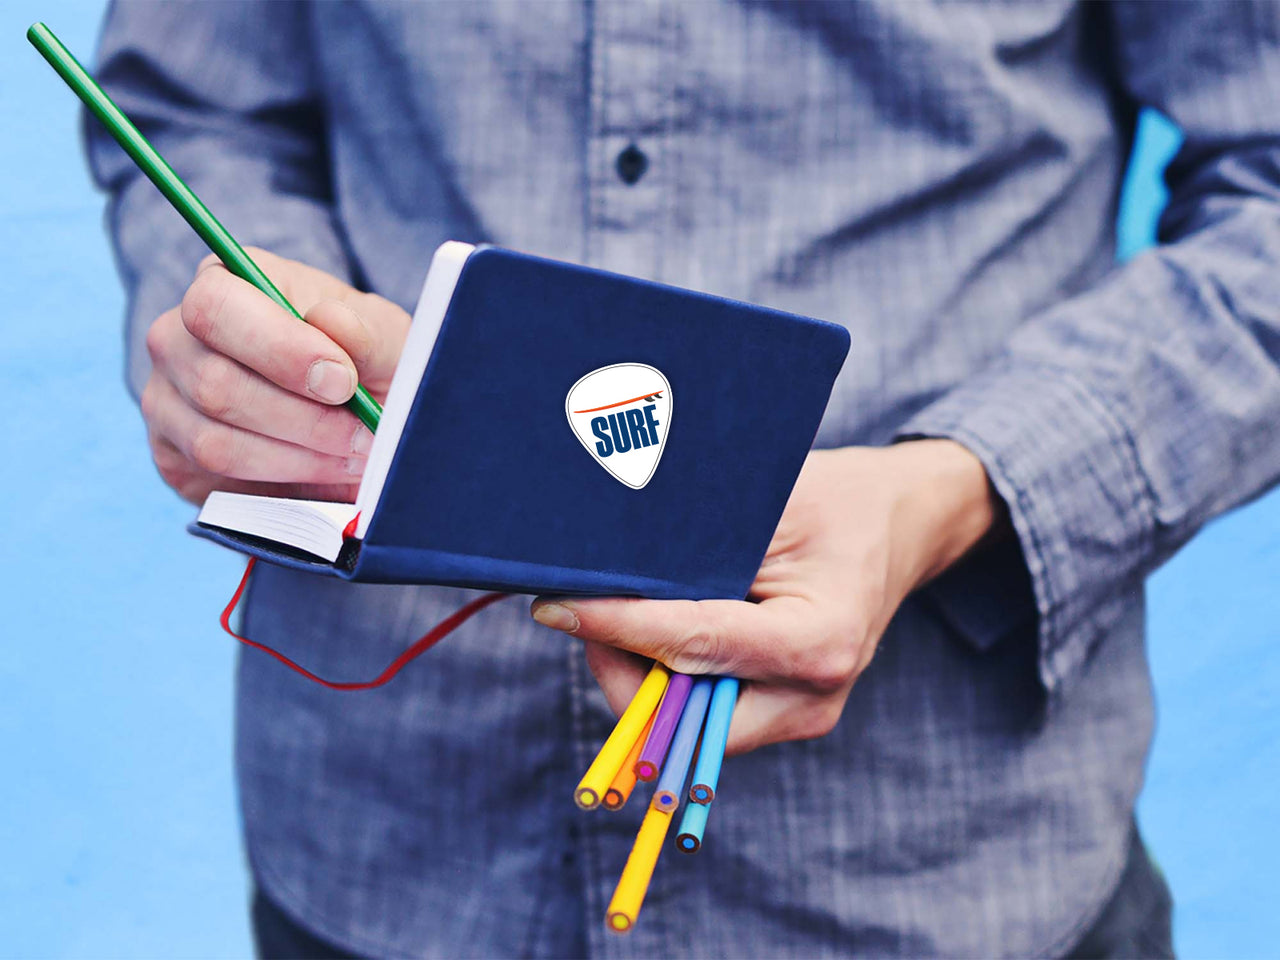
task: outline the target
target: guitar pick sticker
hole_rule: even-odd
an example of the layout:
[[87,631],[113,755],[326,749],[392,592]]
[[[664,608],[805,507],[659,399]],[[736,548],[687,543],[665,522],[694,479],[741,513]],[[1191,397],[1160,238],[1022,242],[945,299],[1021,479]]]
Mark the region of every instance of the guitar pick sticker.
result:
[[664,450],[672,413],[671,387],[664,375],[654,367],[638,363],[619,363],[595,370],[580,378],[568,392],[565,409],[571,429],[596,462],[618,481],[635,490],[643,489],[654,474]]

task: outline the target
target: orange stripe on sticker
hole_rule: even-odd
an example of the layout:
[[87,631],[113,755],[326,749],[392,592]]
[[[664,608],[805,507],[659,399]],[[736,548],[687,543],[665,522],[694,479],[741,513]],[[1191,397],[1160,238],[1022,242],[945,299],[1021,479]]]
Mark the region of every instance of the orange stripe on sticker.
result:
[[663,390],[656,390],[619,402],[598,407],[572,411],[574,413],[578,413],[595,412],[624,405],[653,396],[660,396]]

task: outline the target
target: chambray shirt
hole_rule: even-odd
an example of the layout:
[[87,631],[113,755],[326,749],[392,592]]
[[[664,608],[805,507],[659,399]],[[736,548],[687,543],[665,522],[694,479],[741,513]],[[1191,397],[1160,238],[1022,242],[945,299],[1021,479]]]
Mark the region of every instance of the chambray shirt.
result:
[[[253,876],[273,900],[315,934],[354,951],[393,956],[1041,955],[1066,951],[1095,917],[1119,876],[1154,715],[1144,643],[1143,578],[1212,516],[1263,491],[1280,471],[1280,6],[1263,4],[687,3],[633,2],[117,5],[108,17],[98,61],[105,85],[237,237],[326,269],[412,308],[433,250],[442,240],[489,241],[844,323],[853,345],[820,430],[818,445],[881,444],[912,435],[951,436],[978,454],[1008,507],[1017,538],[973,556],[903,604],[830,736],[766,748],[726,763],[702,852],[662,857],[637,929],[625,938],[605,933],[603,912],[643,811],[582,814],[570,790],[613,723],[575,642],[532,623],[520,599],[490,607],[382,691],[329,693],[251,652],[240,663],[236,759]],[[457,589],[356,586],[265,567],[253,578],[246,630],[331,677],[366,677],[470,595]],[[131,386],[145,382],[144,329],[181,295],[203,250],[180,219],[93,124],[88,141],[128,291]],[[1112,238],[1117,196],[1139,106],[1165,110],[1187,134],[1173,166],[1160,247],[1117,269]]]

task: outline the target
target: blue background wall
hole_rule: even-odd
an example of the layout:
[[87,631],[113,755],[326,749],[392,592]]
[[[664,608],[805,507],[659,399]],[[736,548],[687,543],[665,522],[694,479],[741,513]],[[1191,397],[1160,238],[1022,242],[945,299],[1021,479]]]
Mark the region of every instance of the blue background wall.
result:
[[[0,375],[8,398],[0,417],[12,444],[0,467],[0,527],[7,541],[3,569],[4,625],[0,670],[0,954],[18,956],[242,956],[251,953],[245,910],[246,880],[237,831],[231,764],[231,679],[235,650],[214,622],[240,571],[236,560],[180,532],[192,513],[157,478],[146,457],[142,425],[122,385],[121,296],[101,225],[102,201],[92,191],[81,158],[73,98],[25,42],[25,27],[42,16],[85,59],[93,48],[101,0],[64,0],[56,4],[10,1],[0,16],[0,292],[6,307],[0,346]],[[1274,793],[1280,768],[1280,643],[1280,495],[1273,495],[1212,526],[1153,578],[1150,646],[1159,697],[1159,730],[1139,815],[1176,894],[1176,942],[1185,957],[1273,956],[1280,938],[1280,842]],[[1176,146],[1177,132],[1158,117],[1147,116],[1129,185],[1120,235],[1127,254],[1148,244],[1163,195],[1155,175]]]

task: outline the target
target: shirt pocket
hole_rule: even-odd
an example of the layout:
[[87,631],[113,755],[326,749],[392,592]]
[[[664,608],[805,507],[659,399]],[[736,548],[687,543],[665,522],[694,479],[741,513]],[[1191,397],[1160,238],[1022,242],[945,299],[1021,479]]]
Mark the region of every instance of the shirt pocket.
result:
[[1013,536],[975,551],[920,589],[919,596],[951,629],[978,652],[986,652],[1012,633],[1035,625],[1039,616],[1031,579],[1017,539]]

